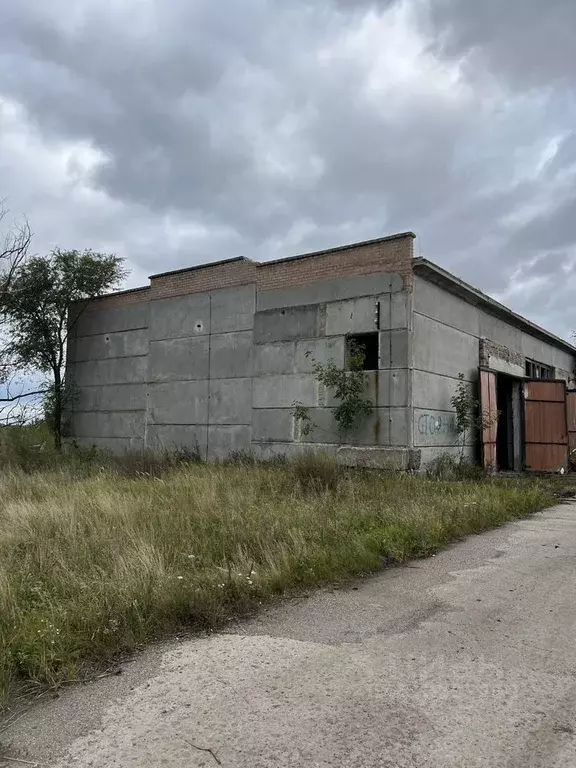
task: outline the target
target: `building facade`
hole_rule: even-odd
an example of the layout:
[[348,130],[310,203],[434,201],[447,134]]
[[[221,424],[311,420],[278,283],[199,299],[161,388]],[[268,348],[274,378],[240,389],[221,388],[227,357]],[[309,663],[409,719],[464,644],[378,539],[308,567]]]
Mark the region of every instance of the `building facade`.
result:
[[[79,446],[96,446],[115,452],[191,448],[207,459],[223,459],[237,451],[248,451],[263,459],[298,453],[315,445],[336,454],[345,463],[418,469],[441,453],[460,451],[451,401],[461,373],[474,387],[483,381],[480,370],[493,376],[483,393],[500,416],[495,434],[480,436],[499,445],[499,467],[517,470],[526,464],[523,388],[527,380],[557,380],[571,386],[576,350],[564,341],[525,320],[437,266],[413,255],[413,232],[261,264],[241,258],[151,276],[148,287],[105,296],[71,308],[67,374],[76,391],[70,414],[71,437]],[[334,421],[334,396],[318,383],[311,366],[331,359],[344,369],[351,341],[361,345],[365,353],[367,395],[375,406],[362,425],[342,442]],[[306,436],[294,416],[294,403],[306,407],[316,427]],[[465,450],[470,456],[477,454],[477,436],[470,435]]]

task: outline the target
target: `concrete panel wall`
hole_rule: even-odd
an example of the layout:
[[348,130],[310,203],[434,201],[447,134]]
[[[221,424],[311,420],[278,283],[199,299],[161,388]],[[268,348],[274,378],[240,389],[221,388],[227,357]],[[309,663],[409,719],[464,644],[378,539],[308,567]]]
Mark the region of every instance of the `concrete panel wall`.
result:
[[321,281],[295,288],[265,291],[259,291],[257,298],[257,311],[304,305],[327,303],[367,296],[375,296],[379,294],[388,294],[402,291],[404,287],[404,281],[399,275],[386,273],[376,273],[369,275],[365,275]]
[[71,350],[71,361],[77,362],[136,356],[145,356],[148,352],[148,334],[146,328],[128,331],[99,334],[77,338]]
[[[411,412],[409,408],[411,379],[408,374],[411,351],[411,304],[409,292],[403,291],[403,281],[387,275],[374,275],[372,279],[332,281],[257,296],[260,310],[255,316],[253,404],[253,446],[289,444],[292,452],[299,445],[336,446],[344,441],[365,445],[408,446],[411,441]],[[332,359],[340,369],[346,365],[346,338],[349,334],[379,331],[379,371],[365,373],[366,395],[374,405],[374,412],[350,435],[339,435],[333,409],[337,404],[333,391],[319,384],[313,374],[314,362],[323,364]],[[295,402],[304,405],[316,426],[308,437],[302,434],[300,425],[294,423],[293,412]]]
[[74,332],[76,337],[80,337],[148,328],[148,301],[136,304],[120,307],[87,310],[81,313],[75,325]]
[[147,442],[186,439],[186,446],[197,442],[204,458],[225,457],[226,450],[249,449],[252,401],[253,337],[255,290],[253,286],[243,287],[152,301],[150,317],[150,347]]
[[205,335],[210,334],[210,296],[206,293],[199,293],[186,296],[152,301],[150,305],[150,341]]
[[150,342],[148,377],[149,382],[168,381],[208,379],[210,357],[209,352],[210,343],[208,336],[201,336],[157,341]]
[[70,331],[67,377],[74,386],[76,394],[69,413],[71,439],[81,446],[95,445],[99,448],[116,452],[141,449],[144,443],[145,430],[146,384],[148,377],[148,333],[147,329],[149,305],[148,301],[123,307],[91,309],[82,313]]
[[226,378],[251,377],[253,370],[252,351],[253,353],[252,331],[243,331],[243,332],[214,335],[210,336],[210,370],[211,378]]
[[208,421],[208,407],[209,383],[207,379],[193,381],[178,381],[150,384],[148,388],[148,407],[147,420],[148,424],[163,425],[206,425]]
[[132,358],[119,358],[104,360],[79,362],[74,364],[72,376],[75,384],[79,387],[94,385],[106,385],[123,384],[144,383],[147,379],[147,358],[141,356]]
[[[526,357],[563,370],[572,370],[574,365],[572,356],[552,344],[538,339],[495,316],[488,311],[470,304],[417,275],[414,282],[414,303],[413,374],[412,397],[414,409],[413,416],[413,444],[422,450],[422,465],[444,452],[459,454],[460,439],[456,433],[453,410],[450,400],[456,390],[459,373],[463,373],[477,395],[478,366],[481,362],[497,372],[520,377],[524,375]],[[465,453],[470,456],[477,454],[476,435],[468,435]]]

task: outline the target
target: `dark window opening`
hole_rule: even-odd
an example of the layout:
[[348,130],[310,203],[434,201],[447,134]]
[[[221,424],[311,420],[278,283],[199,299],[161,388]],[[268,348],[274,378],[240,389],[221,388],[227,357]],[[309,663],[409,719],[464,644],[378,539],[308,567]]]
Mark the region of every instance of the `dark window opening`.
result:
[[377,370],[379,366],[379,334],[376,332],[370,333],[349,335],[347,338],[347,360],[348,368],[354,368],[358,370],[364,370],[368,371]]
[[534,379],[552,380],[554,377],[554,369],[551,367],[526,358],[525,371],[527,378]]

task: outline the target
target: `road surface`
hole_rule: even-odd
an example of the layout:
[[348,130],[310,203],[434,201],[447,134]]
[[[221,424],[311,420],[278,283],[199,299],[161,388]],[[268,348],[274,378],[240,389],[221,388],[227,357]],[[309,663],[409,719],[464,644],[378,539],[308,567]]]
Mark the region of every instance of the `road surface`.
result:
[[225,632],[152,649],[114,678],[72,688],[58,698],[37,706],[0,736],[12,756],[57,767],[124,768],[216,768],[403,768],[575,768],[576,760],[576,504],[566,503],[533,517],[461,543],[431,559],[392,570],[340,590],[326,591],[271,609],[254,620],[231,627]]

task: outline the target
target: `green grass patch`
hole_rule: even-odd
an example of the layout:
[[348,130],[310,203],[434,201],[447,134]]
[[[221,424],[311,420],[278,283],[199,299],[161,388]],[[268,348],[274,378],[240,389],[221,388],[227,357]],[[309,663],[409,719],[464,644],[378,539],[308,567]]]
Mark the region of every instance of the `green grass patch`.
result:
[[198,630],[217,627],[231,617],[243,614],[276,595],[344,579],[358,573],[379,569],[382,555],[400,562],[432,554],[462,535],[480,532],[545,507],[555,500],[547,483],[522,479],[454,482],[396,474],[334,471],[325,461],[317,474],[311,464],[266,466],[248,462],[224,465],[188,464],[164,473],[140,472],[128,477],[113,466],[85,462],[82,466],[64,461],[59,469],[28,473],[15,469],[0,474],[0,700],[7,700],[11,686],[20,680],[51,686],[86,674],[90,668],[183,626]]

